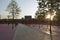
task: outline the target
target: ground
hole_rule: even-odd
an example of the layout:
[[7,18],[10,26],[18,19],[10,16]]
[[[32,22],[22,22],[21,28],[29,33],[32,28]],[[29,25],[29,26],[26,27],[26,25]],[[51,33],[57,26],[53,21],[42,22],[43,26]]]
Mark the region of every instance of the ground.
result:
[[[0,40],[13,40],[13,38],[15,33],[15,31],[17,27],[24,26],[24,27],[27,26],[27,27],[30,27],[28,29],[34,29],[35,31],[39,31],[40,33],[39,35],[41,34],[40,38],[43,37],[43,39],[48,40],[50,39],[49,32],[48,31],[49,31],[49,29],[47,29],[47,25],[38,25],[38,24],[32,24],[32,25],[29,24],[29,25],[24,25],[25,24],[21,25],[21,24],[18,24],[17,26],[14,26],[14,28],[12,29],[12,24],[9,24],[9,25],[8,24],[0,24]],[[53,30],[51,30],[57,34],[53,35],[53,40],[59,40],[60,39],[60,26],[52,26],[52,28]],[[48,26],[50,26],[48,25]],[[19,25],[19,26],[18,26]],[[48,27],[49,28],[49,27]],[[24,32],[24,31],[23,31]],[[42,33],[42,34],[41,33]],[[30,35],[30,34],[29,34]]]
[[14,33],[15,29],[16,28],[12,29],[12,24],[8,25],[9,24],[0,24],[0,40],[12,40],[13,38]]

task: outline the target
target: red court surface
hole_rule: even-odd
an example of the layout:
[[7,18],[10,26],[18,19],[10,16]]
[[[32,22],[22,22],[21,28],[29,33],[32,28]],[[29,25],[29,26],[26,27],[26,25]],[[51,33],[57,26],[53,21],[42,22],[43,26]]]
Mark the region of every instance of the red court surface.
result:
[[0,24],[0,40],[13,40],[13,39],[14,32],[16,28],[15,26],[13,30],[12,28],[12,24],[7,25],[9,24]]

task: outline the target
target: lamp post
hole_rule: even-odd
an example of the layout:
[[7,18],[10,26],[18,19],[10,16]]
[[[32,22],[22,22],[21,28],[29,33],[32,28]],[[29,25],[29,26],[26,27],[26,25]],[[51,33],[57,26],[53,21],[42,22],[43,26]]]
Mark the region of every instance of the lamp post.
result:
[[50,26],[49,32],[50,30],[50,40],[52,40],[52,33],[51,26],[52,16],[50,12],[48,12],[47,16],[46,14],[46,19],[49,19],[49,26],[50,24],[49,28]]
[[[50,16],[50,40],[53,40],[52,35],[51,24],[51,15]],[[51,13],[53,8],[52,9],[53,5],[53,1],[51,0],[50,0],[51,2],[51,8],[50,13]]]
[[53,40],[52,35],[51,24],[51,14],[50,16],[50,40]]

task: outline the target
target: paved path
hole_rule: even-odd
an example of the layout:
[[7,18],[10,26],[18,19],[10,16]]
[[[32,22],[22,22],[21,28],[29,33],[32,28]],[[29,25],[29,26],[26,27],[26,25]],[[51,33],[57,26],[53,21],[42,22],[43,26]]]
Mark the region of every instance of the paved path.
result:
[[23,24],[19,24],[15,32],[14,39],[15,40],[43,40],[44,39],[43,35],[44,37],[43,32],[40,32],[36,30],[31,28],[28,26]]
[[15,27],[12,31],[12,27],[11,23],[8,27],[8,24],[0,24],[0,40],[12,40],[13,38],[14,33],[15,29]]
[[[43,40],[49,40],[50,38],[50,32],[49,28],[50,30],[50,25],[45,25],[33,24],[28,24],[29,27],[39,31],[41,31],[47,34],[43,34],[46,35],[44,37],[45,39]],[[60,40],[60,26],[51,25],[52,30],[52,34],[53,40]]]

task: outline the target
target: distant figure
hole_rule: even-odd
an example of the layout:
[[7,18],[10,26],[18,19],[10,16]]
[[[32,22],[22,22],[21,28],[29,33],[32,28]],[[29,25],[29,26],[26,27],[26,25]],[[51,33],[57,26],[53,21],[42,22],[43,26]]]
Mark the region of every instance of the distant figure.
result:
[[8,25],[9,27],[9,22]]
[[18,24],[18,23],[17,21],[15,24],[15,28]]
[[[43,38],[43,37],[40,33],[39,31],[32,29],[31,28],[26,26],[27,25],[19,24],[16,30],[14,35],[13,40],[42,40]],[[42,37],[41,38],[41,36],[42,36]]]

